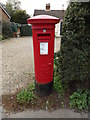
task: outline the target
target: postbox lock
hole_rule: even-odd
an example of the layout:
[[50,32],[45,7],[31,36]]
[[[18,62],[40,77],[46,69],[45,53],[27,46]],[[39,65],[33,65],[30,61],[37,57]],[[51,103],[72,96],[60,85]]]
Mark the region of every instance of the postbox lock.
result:
[[51,64],[53,63],[48,63],[49,66],[53,65]]
[[44,33],[46,33],[46,29],[44,27],[43,32]]

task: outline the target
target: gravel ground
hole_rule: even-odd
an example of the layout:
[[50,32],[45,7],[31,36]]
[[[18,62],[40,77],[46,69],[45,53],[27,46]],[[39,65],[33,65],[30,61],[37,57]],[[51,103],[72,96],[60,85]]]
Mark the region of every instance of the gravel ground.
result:
[[[2,65],[2,94],[7,94],[11,93],[16,92],[17,89],[26,87],[28,83],[29,83],[33,82],[34,74],[34,64],[33,59],[34,61],[33,54],[33,48],[32,37],[22,37],[20,38],[12,38],[8,40],[2,42],[2,62],[3,60]],[[60,47],[60,38],[57,38],[57,42],[55,42],[55,51],[58,51]]]

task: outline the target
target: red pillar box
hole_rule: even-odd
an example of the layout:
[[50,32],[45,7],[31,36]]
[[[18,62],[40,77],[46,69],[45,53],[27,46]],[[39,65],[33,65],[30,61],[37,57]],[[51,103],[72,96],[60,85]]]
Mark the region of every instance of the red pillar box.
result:
[[59,22],[61,20],[58,18],[46,15],[39,15],[28,19],[28,24],[32,24],[33,41],[34,54],[34,58],[35,74],[35,88],[39,96],[44,96],[50,93],[51,93],[53,85],[53,72],[54,50],[54,44],[55,28],[55,24]]

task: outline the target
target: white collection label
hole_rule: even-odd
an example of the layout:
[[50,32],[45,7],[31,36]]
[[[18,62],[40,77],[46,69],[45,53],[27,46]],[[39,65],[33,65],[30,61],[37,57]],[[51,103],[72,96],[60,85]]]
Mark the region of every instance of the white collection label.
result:
[[40,45],[40,55],[47,55],[48,53],[48,42],[41,42]]

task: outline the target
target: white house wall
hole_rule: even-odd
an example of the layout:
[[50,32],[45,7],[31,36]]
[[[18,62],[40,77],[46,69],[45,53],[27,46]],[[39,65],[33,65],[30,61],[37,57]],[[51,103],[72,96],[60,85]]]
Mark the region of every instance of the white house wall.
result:
[[55,25],[55,36],[58,37],[60,36],[60,21],[59,23]]

